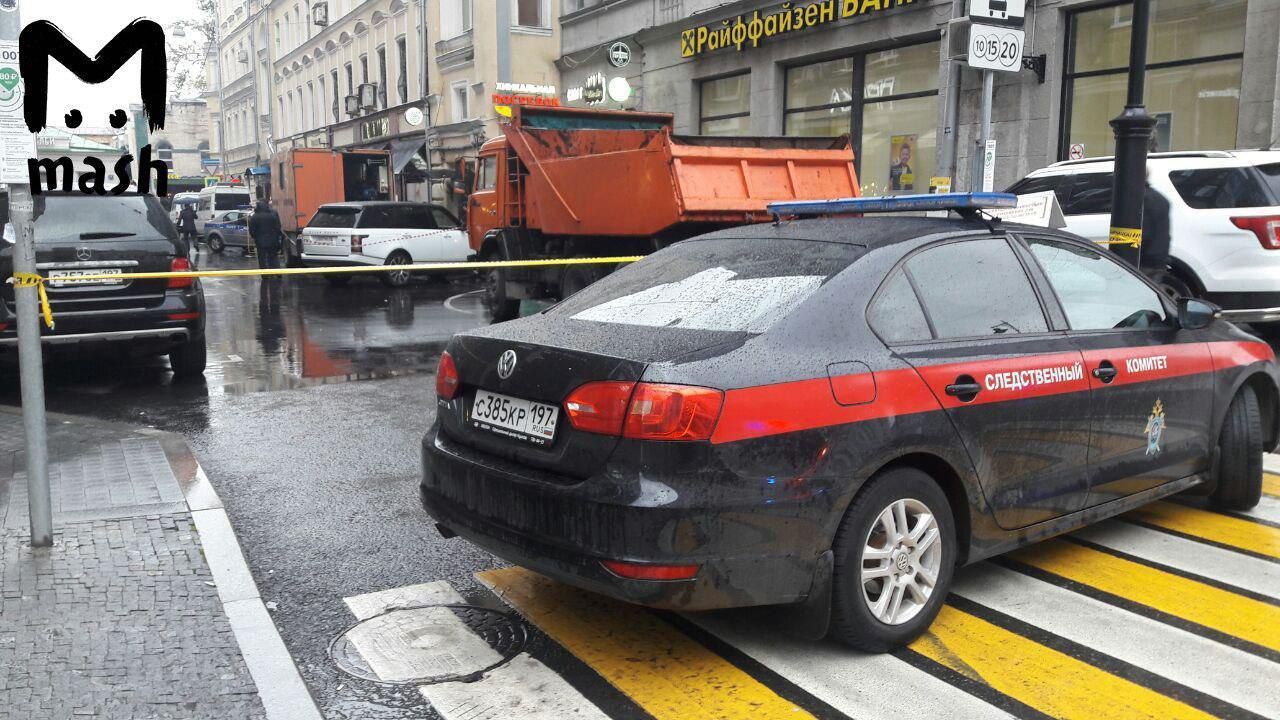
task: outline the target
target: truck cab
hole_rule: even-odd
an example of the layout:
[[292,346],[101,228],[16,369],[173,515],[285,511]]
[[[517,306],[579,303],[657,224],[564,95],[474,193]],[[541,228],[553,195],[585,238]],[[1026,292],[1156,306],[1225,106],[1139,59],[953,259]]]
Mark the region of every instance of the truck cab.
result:
[[500,173],[505,170],[508,145],[504,137],[488,140],[482,147],[475,163],[474,183],[468,201],[467,223],[469,239],[472,249],[477,253],[482,252],[484,239],[489,232],[508,225],[500,210],[499,194],[504,190],[497,181]]

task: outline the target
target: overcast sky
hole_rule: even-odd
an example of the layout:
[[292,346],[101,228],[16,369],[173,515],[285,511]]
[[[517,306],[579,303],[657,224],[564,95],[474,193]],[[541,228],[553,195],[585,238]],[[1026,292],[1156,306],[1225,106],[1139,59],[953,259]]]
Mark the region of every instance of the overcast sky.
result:
[[[158,22],[168,30],[171,23],[184,19],[194,19],[197,13],[197,0],[20,0],[21,21],[25,24],[41,18],[53,22],[84,52],[91,57],[121,29],[136,18],[143,17]],[[50,126],[63,126],[63,115],[72,107],[80,109],[84,117],[83,127],[109,127],[108,117],[114,109],[141,102],[139,87],[139,60],[136,56],[111,79],[99,85],[86,85],[56,62],[50,62],[50,90],[47,121]]]

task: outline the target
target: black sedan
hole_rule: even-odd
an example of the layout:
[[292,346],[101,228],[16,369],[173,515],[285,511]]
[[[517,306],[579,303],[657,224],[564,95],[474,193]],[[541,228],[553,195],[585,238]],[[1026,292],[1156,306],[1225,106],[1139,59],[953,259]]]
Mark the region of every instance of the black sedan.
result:
[[459,334],[439,363],[437,420],[423,442],[422,503],[445,535],[461,535],[496,555],[583,588],[652,607],[685,610],[796,603],[844,642],[869,651],[904,645],[928,627],[944,601],[954,568],[1107,518],[1174,493],[1203,494],[1221,508],[1248,509],[1260,500],[1263,450],[1277,446],[1278,372],[1271,349],[1195,300],[1173,300],[1102,248],[1064,232],[982,219],[972,212],[962,218],[836,217],[728,229],[677,243],[598,282],[537,316]]

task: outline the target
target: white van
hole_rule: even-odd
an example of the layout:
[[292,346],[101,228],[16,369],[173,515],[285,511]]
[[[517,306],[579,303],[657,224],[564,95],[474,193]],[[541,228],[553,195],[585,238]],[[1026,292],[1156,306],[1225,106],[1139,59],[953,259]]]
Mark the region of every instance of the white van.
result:
[[196,228],[198,235],[205,235],[205,225],[217,215],[251,205],[251,196],[248,190],[242,187],[218,185],[204,188],[200,191],[200,199],[197,209]]

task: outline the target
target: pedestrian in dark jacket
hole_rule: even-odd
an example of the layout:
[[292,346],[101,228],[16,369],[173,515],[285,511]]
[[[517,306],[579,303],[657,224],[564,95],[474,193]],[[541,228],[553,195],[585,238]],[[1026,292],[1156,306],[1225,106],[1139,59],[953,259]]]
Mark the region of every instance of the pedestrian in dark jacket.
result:
[[1171,245],[1170,230],[1170,205],[1163,195],[1147,184],[1144,194],[1144,205],[1142,225],[1142,242],[1140,256],[1140,267],[1148,275],[1163,273],[1168,265]]
[[180,211],[178,217],[178,228],[181,234],[191,245],[195,245],[197,232],[196,225],[196,221],[197,215],[191,203],[184,203]]
[[282,246],[283,234],[281,222],[278,214],[265,201],[259,201],[248,223],[249,234],[254,241],[261,269],[272,269],[280,267],[278,255]]

